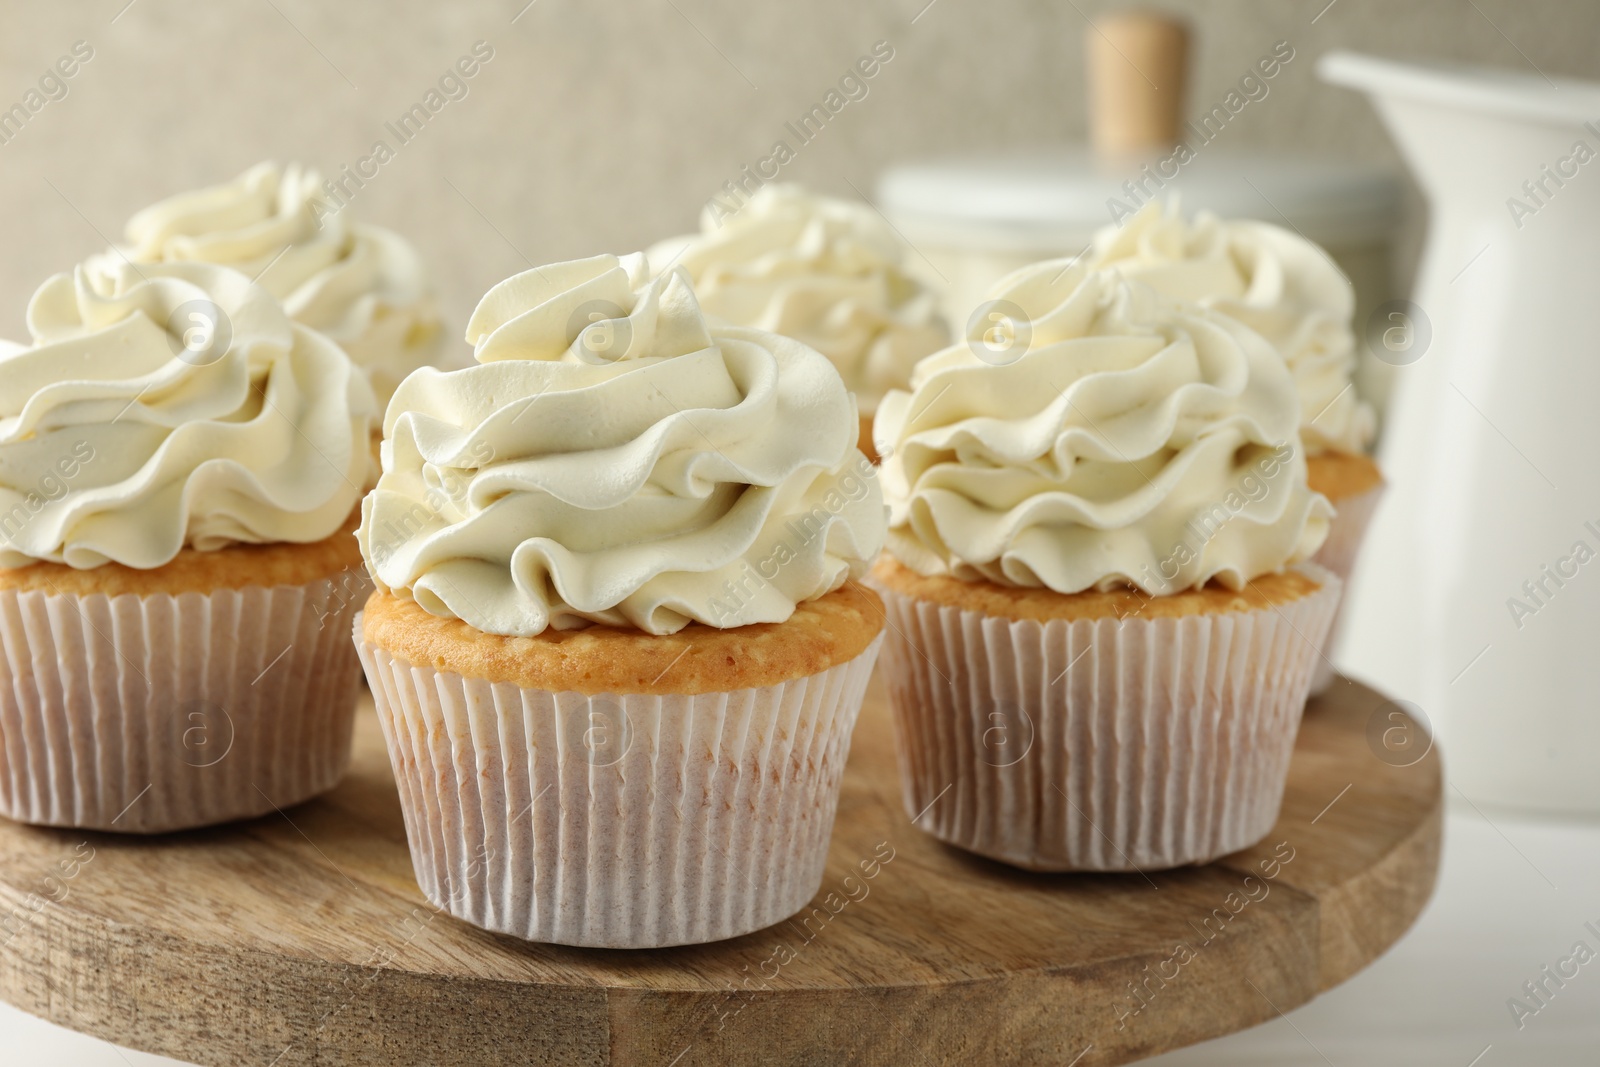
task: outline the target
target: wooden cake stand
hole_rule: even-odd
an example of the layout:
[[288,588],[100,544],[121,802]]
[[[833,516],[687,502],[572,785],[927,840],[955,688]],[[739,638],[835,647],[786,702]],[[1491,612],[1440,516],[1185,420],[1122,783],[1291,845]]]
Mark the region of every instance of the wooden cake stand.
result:
[[626,953],[534,945],[477,930],[431,908],[414,883],[399,805],[374,713],[361,711],[351,774],[325,798],[244,824],[148,840],[0,823],[0,938],[0,997],[33,1014],[123,1045],[203,1064],[609,1064],[684,1067],[705,1064],[1118,1064],[1266,1022],[1353,975],[1398,939],[1425,906],[1435,880],[1441,844],[1442,778],[1436,751],[1400,759],[1409,726],[1379,694],[1343,679],[1307,710],[1279,823],[1259,846],[1205,867],[1130,875],[1035,875],[969,856],[914,829],[901,807],[889,715],[880,684],[870,692],[847,768],[827,873],[810,922],[789,921],[724,944]]

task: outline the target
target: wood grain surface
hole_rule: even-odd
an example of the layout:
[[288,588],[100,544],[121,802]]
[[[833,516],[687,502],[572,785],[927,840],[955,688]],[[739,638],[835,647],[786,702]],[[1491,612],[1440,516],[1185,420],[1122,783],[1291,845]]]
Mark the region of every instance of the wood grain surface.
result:
[[1442,798],[1439,754],[1398,757],[1384,732],[1400,722],[1383,696],[1343,679],[1307,710],[1279,823],[1260,845],[1208,866],[1140,875],[1032,875],[963,854],[915,830],[901,807],[889,713],[875,680],[854,741],[824,885],[811,909],[792,920],[720,945],[624,953],[533,945],[477,930],[431,908],[413,880],[397,797],[373,712],[362,709],[351,775],[328,797],[256,821],[151,840],[0,824],[0,997],[35,1015],[121,1044],[203,1064],[604,1064],[688,1067],[705,1064],[1118,1064],[1251,1026],[1303,1003],[1364,967],[1406,931],[1431,895],[1440,853]]

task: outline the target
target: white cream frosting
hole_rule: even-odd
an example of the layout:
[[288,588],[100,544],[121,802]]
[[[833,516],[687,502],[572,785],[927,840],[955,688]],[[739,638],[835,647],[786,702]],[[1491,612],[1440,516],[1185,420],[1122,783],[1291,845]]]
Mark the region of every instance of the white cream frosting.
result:
[[419,370],[400,385],[386,418],[382,477],[365,502],[359,538],[379,586],[488,633],[519,636],[598,623],[668,635],[695,620],[718,628],[787,620],[800,602],[822,596],[863,573],[884,542],[884,507],[871,464],[854,448],[858,429],[855,405],[829,361],[794,340],[751,329],[709,324],[699,309],[686,274],[675,270],[650,281],[644,255],[553,264],[512,277],[485,294],[467,329],[480,365],[457,371]]
[[1295,443],[1299,412],[1295,388],[1283,361],[1261,337],[1226,316],[1165,300],[1148,288],[1062,259],[1025,268],[998,283],[992,295],[1021,327],[1014,351],[992,354],[977,335],[920,363],[911,392],[891,393],[876,418],[875,441],[884,461],[882,479],[890,510],[889,551],[919,573],[1070,592],[1131,586],[1163,596],[1216,581],[1233,588],[1312,555],[1326,536],[1331,507],[1307,488],[1305,458]]
[[365,378],[334,342],[289,320],[277,300],[242,274],[208,264],[180,263],[88,270],[53,276],[35,293],[27,313],[33,344],[0,349],[0,566],[17,568],[43,559],[88,569],[111,561],[146,570],[170,562],[185,545],[207,552],[234,543],[314,542],[329,537],[351,516],[369,479],[376,401]]
[[1098,232],[1088,264],[1093,269],[1111,269],[1149,285],[1173,299],[1197,303],[1236,318],[1261,334],[1276,347],[1289,366],[1301,398],[1301,438],[1309,455],[1330,451],[1360,454],[1371,444],[1375,425],[1373,410],[1357,394],[1351,379],[1356,366],[1356,341],[1351,326],[1355,302],[1350,282],[1321,247],[1275,225],[1249,220],[1225,221],[1205,212],[1187,224],[1177,210],[1152,201],[1120,228],[1109,226]]
[[293,319],[334,339],[367,374],[381,402],[386,402],[396,385],[413,370],[436,359],[441,330],[429,278],[415,247],[392,231],[352,221],[327,198],[321,174],[294,164],[283,166],[268,162],[251,168],[231,182],[178,194],[139,211],[126,225],[126,245],[95,258],[93,266],[117,268],[124,259],[139,263],[198,261],[228,266],[247,274],[279,299]]
[[652,267],[658,272],[678,266],[688,271],[704,313],[724,322],[761,329],[793,338],[828,356],[856,396],[863,414],[873,414],[886,391],[907,386],[914,363],[948,343],[950,333],[938,312],[936,296],[905,270],[906,246],[869,205],[811,195],[796,185],[770,184],[759,189],[743,207],[724,219],[716,205],[707,206],[698,235],[661,243],[649,252]]

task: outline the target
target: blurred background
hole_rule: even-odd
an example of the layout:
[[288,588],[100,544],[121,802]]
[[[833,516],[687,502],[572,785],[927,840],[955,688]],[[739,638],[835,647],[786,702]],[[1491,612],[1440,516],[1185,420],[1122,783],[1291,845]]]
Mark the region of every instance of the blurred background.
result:
[[[782,171],[784,177],[842,197],[875,196],[894,167],[949,156],[980,160],[1081,145],[1089,138],[1084,48],[1091,20],[1126,5],[1088,0],[816,0],[803,4],[735,4],[720,0],[364,2],[116,0],[50,5],[4,0],[0,55],[0,193],[6,205],[0,260],[0,337],[21,338],[27,299],[42,280],[118,239],[130,213],[171,193],[227,180],[264,158],[304,162],[334,176],[370,157],[379,140],[393,153],[353,192],[351,216],[395,229],[415,243],[434,272],[455,358],[468,313],[491,284],[538,263],[641,248],[695,227],[703,205],[781,140],[865,55],[892,56]],[[1571,129],[1505,153],[1486,144],[1469,168],[1504,166],[1482,208],[1501,228],[1473,230],[1438,268],[1438,292],[1488,308],[1553,233],[1599,248],[1600,195],[1566,192],[1538,235],[1508,239],[1500,196],[1514,196],[1586,115],[1600,121],[1600,89],[1575,90],[1563,78],[1600,80],[1600,5],[1572,0],[1199,0],[1140,5],[1181,14],[1193,27],[1188,113],[1213,107],[1281,40],[1295,56],[1215,139],[1216,149],[1385,174],[1384,202],[1364,217],[1383,258],[1364,303],[1410,296],[1429,229],[1428,206],[1368,97],[1320,80],[1316,61],[1331,50],[1499,67],[1568,112]],[[1506,1006],[1600,914],[1600,837],[1592,774],[1562,821],[1510,813],[1485,803],[1473,780],[1456,777],[1440,891],[1416,929],[1365,974],[1276,1023],[1162,1059],[1163,1064],[1594,1064],[1600,1041],[1600,976],[1580,978],[1524,1028]],[[1423,500],[1448,532],[1434,541],[1402,523],[1381,536],[1417,540],[1447,564],[1431,589],[1471,588],[1474,606],[1440,655],[1435,689],[1385,685],[1433,714],[1469,693],[1492,694],[1488,712],[1525,722],[1554,703],[1593,719],[1594,679],[1563,672],[1576,657],[1557,632],[1591,641],[1600,617],[1600,587],[1564,597],[1528,634],[1510,634],[1501,600],[1572,542],[1582,518],[1600,520],[1592,461],[1600,442],[1576,435],[1582,419],[1549,417],[1548,397],[1565,393],[1592,407],[1593,323],[1565,320],[1561,342],[1490,352],[1468,364],[1445,341],[1451,319],[1433,305],[1439,331],[1430,390],[1456,405],[1433,430],[1462,486],[1508,487],[1509,499],[1445,495],[1423,466],[1388,466],[1391,500]],[[25,1064],[158,1063],[52,1027],[0,1005],[0,1062]],[[1487,544],[1478,558],[1506,557],[1504,573],[1463,565],[1448,531],[1466,538],[1489,508],[1529,531],[1516,545]],[[1593,305],[1594,266],[1543,258],[1565,287],[1527,282],[1558,310]],[[77,46],[76,72],[21,124],[3,117]],[[936,239],[885,204],[934,275],[947,261]],[[1529,753],[1570,749],[1571,723],[1554,718]],[[443,102],[403,138],[393,127],[433,90]],[[1521,359],[1550,350],[1561,356],[1512,389]],[[1526,655],[1543,664],[1533,685],[1495,658]],[[1524,777],[1576,783],[1579,775],[1523,762]],[[1590,737],[1573,758],[1592,769],[1600,754]],[[469,56],[477,72],[440,85]]]
[[[0,152],[0,193],[8,207],[0,272],[0,336],[19,337],[26,300],[41,280],[117,238],[130,213],[172,192],[225,180],[264,158],[302,161],[331,173],[358,162],[380,138],[398,150],[360,192],[354,215],[406,234],[434,265],[454,341],[478,297],[493,283],[529,265],[644,246],[694,227],[702,205],[746,163],[753,163],[877,41],[889,41],[895,57],[783,173],[835,195],[870,194],[884,168],[907,159],[1082,143],[1087,135],[1083,40],[1088,21],[1112,5],[1094,0],[898,0],[874,3],[736,4],[713,0],[651,0],[606,4],[559,0],[349,2],[128,0],[50,5],[1,4],[0,106],[9,106],[80,39],[94,47],[94,58]],[[1315,56],[1334,48],[1480,62],[1582,77],[1600,69],[1600,6],[1582,3],[1439,0],[1338,0],[1311,24],[1328,0],[1199,0],[1146,6],[1181,12],[1196,25],[1188,99],[1211,106],[1277,41],[1289,40],[1297,56],[1221,140],[1221,146],[1402,166],[1367,100],[1316,79]],[[480,40],[493,49],[493,59],[405,146],[386,130]],[[1397,279],[1409,277],[1421,235],[1420,200],[1408,194],[1397,240]]]

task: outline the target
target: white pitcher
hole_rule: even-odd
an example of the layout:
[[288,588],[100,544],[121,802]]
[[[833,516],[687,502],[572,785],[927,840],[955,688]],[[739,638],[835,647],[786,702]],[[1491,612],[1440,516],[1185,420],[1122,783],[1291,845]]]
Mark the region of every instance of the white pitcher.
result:
[[1414,308],[1384,308],[1366,333],[1379,358],[1399,364],[1380,461],[1390,485],[1348,595],[1341,666],[1421,708],[1437,728],[1454,794],[1475,804],[1600,815],[1600,84],[1489,70],[1406,64],[1335,51],[1318,64],[1325,80],[1368,92],[1428,197],[1431,215]]

